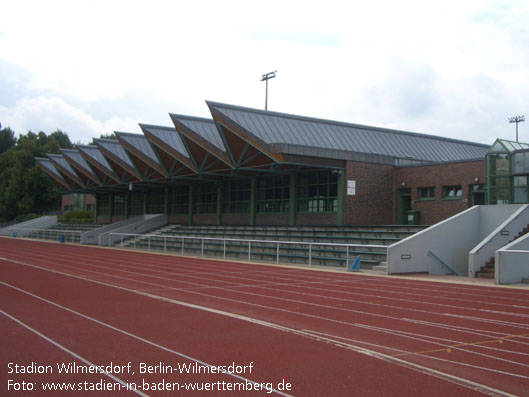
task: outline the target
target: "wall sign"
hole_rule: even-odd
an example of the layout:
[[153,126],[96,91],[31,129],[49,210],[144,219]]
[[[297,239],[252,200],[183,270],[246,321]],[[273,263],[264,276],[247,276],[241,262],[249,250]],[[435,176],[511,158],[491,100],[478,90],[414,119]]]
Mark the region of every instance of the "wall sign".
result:
[[354,180],[348,180],[347,183],[347,195],[353,196],[355,195],[356,185],[356,181]]

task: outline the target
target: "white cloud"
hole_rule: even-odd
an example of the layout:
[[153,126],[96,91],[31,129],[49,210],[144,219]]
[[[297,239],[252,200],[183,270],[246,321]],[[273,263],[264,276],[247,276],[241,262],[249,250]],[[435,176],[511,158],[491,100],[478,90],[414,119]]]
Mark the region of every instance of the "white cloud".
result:
[[19,134],[24,134],[29,131],[37,132],[42,131],[50,133],[60,129],[68,134],[72,142],[88,143],[92,137],[97,137],[103,133],[109,133],[115,130],[128,130],[132,126],[137,125],[138,121],[131,119],[121,119],[117,117],[113,117],[107,120],[97,120],[79,108],[74,107],[58,97],[48,97],[41,96],[34,98],[24,98],[16,102],[15,106],[10,108],[0,106],[0,118],[4,127],[9,127]]
[[[17,125],[45,130],[44,119],[55,128],[70,129],[94,136],[113,128],[137,131],[136,120],[170,126],[169,112],[208,116],[206,99],[259,108],[264,108],[264,83],[259,81],[261,74],[278,69],[277,78],[270,81],[269,108],[273,110],[475,140],[490,143],[498,136],[512,138],[514,129],[505,121],[509,115],[529,113],[528,91],[529,48],[529,6],[522,1],[387,1],[353,2],[337,1],[271,1],[261,4],[245,1],[102,1],[78,2],[49,0],[43,1],[9,1],[5,4],[0,32],[0,65],[9,65],[9,75],[0,75],[0,89],[6,84],[17,92],[0,94],[2,113],[33,118]],[[35,107],[45,106],[47,118],[37,118],[40,113]],[[521,134],[521,139],[529,140],[529,133]]]

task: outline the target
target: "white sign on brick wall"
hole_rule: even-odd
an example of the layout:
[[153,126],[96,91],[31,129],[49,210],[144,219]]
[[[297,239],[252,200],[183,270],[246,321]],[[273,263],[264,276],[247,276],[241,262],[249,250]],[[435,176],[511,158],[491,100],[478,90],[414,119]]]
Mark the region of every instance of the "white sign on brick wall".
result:
[[356,181],[354,180],[348,180],[347,183],[347,195],[354,196],[356,192]]

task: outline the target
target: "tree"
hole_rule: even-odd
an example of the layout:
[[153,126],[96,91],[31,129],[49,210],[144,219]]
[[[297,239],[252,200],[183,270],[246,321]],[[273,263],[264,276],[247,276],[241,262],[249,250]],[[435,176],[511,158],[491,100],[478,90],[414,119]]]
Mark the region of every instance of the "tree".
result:
[[9,149],[0,154],[0,219],[10,220],[18,216],[30,213],[41,213],[59,208],[61,195],[59,191],[46,175],[36,164],[34,157],[45,157],[47,153],[60,153],[59,148],[71,148],[72,144],[67,134],[59,130],[47,136],[44,132],[35,133],[29,132],[25,135],[21,135]]
[[14,146],[15,146],[16,142],[15,134],[14,133],[9,127],[2,129],[0,123],[0,154],[8,150]]

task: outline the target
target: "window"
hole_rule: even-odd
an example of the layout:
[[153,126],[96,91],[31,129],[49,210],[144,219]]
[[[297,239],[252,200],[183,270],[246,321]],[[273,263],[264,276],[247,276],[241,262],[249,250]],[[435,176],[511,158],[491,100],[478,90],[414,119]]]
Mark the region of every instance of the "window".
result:
[[147,213],[154,214],[163,214],[165,211],[165,190],[155,190],[149,192],[148,203],[149,204],[148,208]]
[[109,214],[109,196],[107,195],[102,195],[97,197],[97,215],[100,216],[108,216]]
[[289,211],[290,199],[290,176],[286,175],[287,176],[275,176],[260,178],[257,181],[256,185],[257,207],[257,212],[262,213],[280,213]]
[[123,216],[125,213],[125,193],[116,193],[115,195],[114,193],[113,211],[113,215],[119,216]]
[[462,189],[461,185],[456,185],[458,186],[444,186],[443,189],[443,199],[461,199],[462,197]]
[[224,188],[223,197],[223,211],[226,213],[248,213],[250,209],[250,180],[245,180],[243,181],[234,181],[226,184]]
[[434,200],[435,198],[435,187],[420,187],[422,188],[418,188],[418,200]]
[[194,185],[193,194],[193,204],[194,202],[193,211],[196,214],[215,214],[217,206],[217,186],[212,183],[207,184],[202,184]]
[[323,171],[321,172],[314,172],[307,174],[302,174],[299,176],[298,189],[298,211],[303,212],[336,212],[338,207],[337,192],[337,187],[338,175],[334,174],[329,171]]
[[513,202],[516,203],[528,203],[528,196],[527,189],[528,185],[527,180],[527,176],[513,176],[513,183],[514,193]]
[[135,191],[130,194],[129,201],[129,206],[130,210],[129,212],[129,216],[139,215],[143,214],[144,210],[144,193],[140,191]]
[[189,186],[185,185],[177,186],[170,189],[169,194],[169,214],[187,214],[189,211]]

